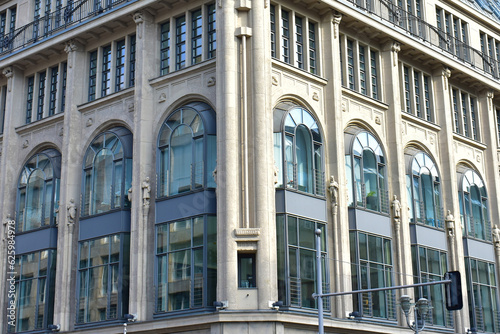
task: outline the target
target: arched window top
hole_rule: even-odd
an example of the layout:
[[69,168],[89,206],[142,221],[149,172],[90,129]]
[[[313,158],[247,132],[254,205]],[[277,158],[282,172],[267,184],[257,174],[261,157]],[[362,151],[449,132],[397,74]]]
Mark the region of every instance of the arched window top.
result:
[[84,168],[91,168],[97,155],[112,155],[113,159],[114,160],[126,158],[132,158],[132,135],[129,130],[123,127],[117,127],[98,135],[91,143],[87,150],[84,161]]
[[277,105],[274,110],[274,133],[286,131],[288,133],[295,134],[298,127],[302,125],[308,128],[311,133],[312,137],[315,142],[322,143],[322,138],[318,122],[308,110],[289,101],[282,102]]
[[346,140],[347,150],[346,154],[352,154],[359,157],[363,156],[363,152],[366,150],[372,151],[376,158],[378,164],[385,164],[385,157],[383,149],[381,145],[374,135],[367,131],[362,130],[354,134],[346,133]]
[[27,183],[32,173],[36,170],[42,173],[44,181],[55,178],[60,179],[60,164],[61,154],[57,150],[53,149],[48,149],[31,157],[24,166],[19,179],[19,187],[26,186]]
[[434,162],[430,156],[423,152],[419,152],[414,155],[411,164],[411,169],[410,173],[417,176],[424,174],[432,175],[434,179],[439,179],[439,176],[436,164]]
[[[177,109],[168,116],[161,128],[158,140],[158,147],[163,147],[168,145],[173,135],[183,135],[185,131],[191,130],[191,135],[194,137],[200,136],[204,134],[211,135],[215,135],[216,131],[215,111],[207,104],[203,102],[191,102]],[[175,130],[180,127],[182,128],[176,132]],[[183,128],[180,126],[185,126],[188,128]]]
[[470,169],[463,174],[462,179],[462,191],[466,193],[470,193],[471,192],[471,188],[475,186],[476,187],[478,188],[482,197],[487,197],[486,187],[481,177],[474,170]]

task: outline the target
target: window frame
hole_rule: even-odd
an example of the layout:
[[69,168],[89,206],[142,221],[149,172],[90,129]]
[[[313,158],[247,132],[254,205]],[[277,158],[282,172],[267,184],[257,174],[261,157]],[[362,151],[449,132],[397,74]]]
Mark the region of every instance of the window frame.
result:
[[480,128],[480,119],[478,103],[478,97],[451,85],[450,89],[453,117],[455,125],[454,132],[455,133],[479,142],[481,141],[482,135]]

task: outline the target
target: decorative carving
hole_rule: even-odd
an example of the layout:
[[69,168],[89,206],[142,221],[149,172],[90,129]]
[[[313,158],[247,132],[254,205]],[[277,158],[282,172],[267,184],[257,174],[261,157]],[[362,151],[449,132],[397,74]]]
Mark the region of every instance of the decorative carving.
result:
[[137,34],[139,39],[142,39],[144,23],[144,14],[142,11],[138,11],[133,14],[133,19],[137,26]]
[[59,131],[59,136],[61,136],[61,138],[64,134],[64,127],[61,127]]
[[167,98],[166,99],[166,95],[165,93],[161,93],[158,99],[158,103],[161,103],[166,102]]
[[207,86],[210,87],[215,86],[216,82],[216,78],[212,76],[208,79],[207,84]]
[[86,126],[88,127],[92,126],[94,122],[92,118],[88,118],[87,123],[86,121]]
[[496,224],[495,224],[493,229],[492,230],[492,237],[494,245],[496,248],[500,248],[500,230]]
[[67,223],[68,225],[72,225],[76,222],[75,221],[77,213],[77,208],[75,204],[74,199],[70,199],[69,203],[67,206],[67,219],[68,219]]
[[218,7],[221,8],[222,8],[222,0],[218,0],[217,4],[218,2]]
[[339,185],[337,181],[336,182],[333,175],[330,176],[330,181],[328,189],[330,194],[331,200],[332,213],[335,215],[337,213],[338,205],[338,197]]
[[317,92],[313,92],[312,100],[313,99],[315,101],[319,101],[319,96]]
[[216,166],[212,173],[213,178],[216,185],[217,185],[217,166]]
[[128,106],[128,112],[133,112],[135,109],[135,105],[132,101],[132,103],[129,103]]
[[273,175],[274,183],[275,185],[279,183],[279,169],[276,163],[276,161],[274,161],[273,168]]
[[[15,220],[11,218],[11,214],[7,214],[6,217],[3,222],[3,228],[4,234],[2,240],[5,242],[7,239],[8,234],[9,236],[9,231],[15,231]],[[7,225],[12,225],[12,227],[8,227]]]
[[10,79],[13,75],[13,71],[11,66],[7,67],[2,70],[3,75],[8,79]]
[[455,231],[454,229],[455,219],[452,213],[451,214],[451,210],[449,210],[447,211],[447,215],[445,218],[446,228],[448,237],[453,238],[455,237]]
[[27,148],[29,145],[29,140],[27,139],[23,142],[22,146],[23,148]]
[[341,21],[342,17],[342,15],[340,14],[335,14],[332,19],[334,32],[334,39],[337,39],[339,35],[339,25]]
[[488,110],[491,110],[493,107],[493,101],[494,95],[494,91],[490,90],[491,91],[488,91],[486,95],[487,99],[488,106]]
[[145,180],[142,184],[143,196],[143,204],[144,208],[149,208],[150,204],[150,191],[151,193],[150,178],[148,177],[147,176]]
[[55,211],[55,225],[58,225],[60,220],[60,201],[57,201],[57,206],[54,211]]
[[394,195],[393,198],[391,205],[393,212],[394,218],[395,218],[399,219],[401,216],[401,204],[397,197],[397,195]]
[[343,112],[347,112],[347,103],[344,99],[343,101],[342,99],[341,108]]
[[429,140],[431,145],[434,145],[435,141],[435,140],[434,136],[430,136]]
[[481,161],[481,156],[478,154],[476,157],[476,160],[479,164]]
[[398,64],[398,53],[400,52],[401,48],[399,43],[395,42],[391,45],[391,50],[393,54],[393,65],[395,68]]
[[376,116],[375,118],[375,122],[377,125],[381,125],[381,120],[379,116]]
[[71,68],[72,68],[72,57],[70,54],[70,53],[78,50],[78,45],[74,40],[70,40],[65,42],[65,46],[64,50],[68,55],[68,67]]
[[444,81],[444,89],[447,90],[448,88],[449,83],[447,82],[450,80],[448,80],[451,76],[451,70],[449,68],[445,67],[444,66],[442,70],[442,74]]
[[131,186],[128,190],[127,194],[127,198],[129,202],[132,202],[132,188]]
[[272,76],[272,83],[274,86],[278,86],[279,84],[278,80],[276,76]]

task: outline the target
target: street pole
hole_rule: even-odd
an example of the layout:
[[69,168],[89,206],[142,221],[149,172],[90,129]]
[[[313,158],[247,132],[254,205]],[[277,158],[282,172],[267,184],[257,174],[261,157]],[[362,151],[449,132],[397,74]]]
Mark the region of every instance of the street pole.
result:
[[323,309],[322,294],[323,296],[322,287],[322,278],[321,255],[321,232],[320,228],[315,230],[316,238],[316,252],[317,284],[317,292],[318,314],[318,320],[319,334],[324,334],[323,315]]

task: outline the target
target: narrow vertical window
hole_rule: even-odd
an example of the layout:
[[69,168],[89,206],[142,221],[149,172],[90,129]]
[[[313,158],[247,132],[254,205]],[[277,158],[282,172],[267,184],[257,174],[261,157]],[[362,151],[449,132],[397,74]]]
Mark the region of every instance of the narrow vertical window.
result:
[[356,88],[355,82],[354,69],[354,58],[353,41],[352,41],[348,39],[347,42],[347,52],[348,82],[349,88],[353,90]]
[[403,72],[404,70],[404,79],[405,99],[405,104],[406,112],[411,114],[412,113],[412,109],[410,97],[410,83],[409,72],[409,68],[405,66]]
[[1,14],[0,12],[0,36],[3,37],[3,36],[6,32],[6,26],[7,14],[6,12],[2,12]]
[[44,18],[45,18],[44,25],[44,35],[47,35],[50,30],[50,20],[51,14],[50,16],[51,8],[51,0],[45,0],[45,7]]
[[62,64],[62,74],[61,95],[60,112],[64,112],[65,106],[66,95],[67,75],[67,64],[66,62]]
[[38,21],[40,18],[41,4],[41,0],[35,0],[34,3],[34,19],[33,30],[33,34],[32,36],[34,40],[37,40],[38,37],[39,27]]
[[421,102],[421,91],[420,82],[421,72],[415,71],[414,72],[414,89],[415,107],[417,116],[421,118],[422,117]]
[[15,30],[15,28],[16,16],[17,12],[16,8],[12,8],[11,11],[10,28],[9,30],[11,34],[13,34]]
[[193,65],[198,63],[202,61],[202,12],[200,8],[198,10],[191,12],[191,20],[192,18],[191,31],[191,64]]
[[424,86],[424,102],[425,108],[426,120],[430,122],[432,121],[432,115],[430,97],[430,89],[429,76],[425,75],[423,76]]
[[89,101],[92,101],[96,99],[96,95],[97,75],[97,51],[94,51],[90,53],[89,75]]
[[44,108],[45,96],[46,76],[46,71],[39,73],[39,79],[38,94],[37,115],[37,120],[39,120],[43,118]]
[[377,65],[377,61],[378,53],[373,51],[370,51],[370,55],[371,73],[371,82],[372,98],[377,99],[379,98],[378,91],[378,78]]
[[453,89],[452,93],[453,107],[454,117],[455,127],[455,131],[456,133],[460,133],[459,117],[458,104],[458,91],[455,89]]
[[129,87],[133,87],[135,85],[135,81],[136,51],[136,35],[132,35],[131,37],[130,35],[130,40],[129,61]]
[[101,96],[103,97],[111,93],[111,59],[112,55],[111,50],[111,45],[107,46],[102,48],[102,72],[101,76],[102,80],[101,85]]
[[309,23],[309,67],[310,73],[317,74],[316,53],[316,33],[315,24],[310,22]]
[[497,108],[496,111],[497,128],[497,138],[498,144],[500,147],[500,108]]
[[271,37],[271,56],[276,59],[276,25],[275,6],[273,5],[270,6],[270,11]]
[[289,30],[289,12],[282,10],[282,60],[287,63],[290,63],[289,44],[290,35]]
[[164,75],[169,73],[170,61],[170,22],[167,22],[161,25],[161,34],[160,67],[160,75]]
[[[7,88],[7,86],[2,86],[0,90],[1,90],[0,111],[0,134],[3,134],[4,130],[4,125],[6,108]],[[498,116],[498,112],[497,110],[497,114]]]
[[461,93],[461,105],[462,109],[463,127],[463,134],[468,137],[469,137],[468,121],[467,102],[467,94]]
[[184,16],[176,18],[176,70],[183,69],[186,65],[186,20]]
[[56,67],[51,68],[50,90],[49,105],[49,116],[54,115],[56,112],[57,89],[58,81],[58,66],[54,66]]
[[238,288],[256,288],[256,258],[255,253],[238,253]]
[[27,124],[31,122],[31,118],[33,107],[34,84],[34,76],[32,76],[28,78],[27,89],[27,99],[26,118],[26,122]]
[[470,109],[471,121],[471,125],[472,135],[474,140],[478,140],[477,124],[476,119],[476,107],[475,109],[476,102],[475,98],[470,97]]
[[365,51],[365,47],[360,45],[358,46],[359,54],[359,72],[360,88],[360,92],[365,95],[367,94],[366,79],[366,66]]
[[126,56],[125,40],[121,40],[116,43],[116,60],[115,83],[115,91],[119,91],[125,88],[125,54]]
[[215,4],[210,4],[212,5],[208,5],[207,9],[208,15],[208,32],[207,30],[208,37],[208,43],[207,47],[208,47],[207,59],[211,59],[215,57],[216,55],[216,8]]
[[296,37],[295,41],[296,51],[296,65],[297,67],[302,69],[304,68],[303,49],[303,31],[302,18],[296,16],[295,19]]

